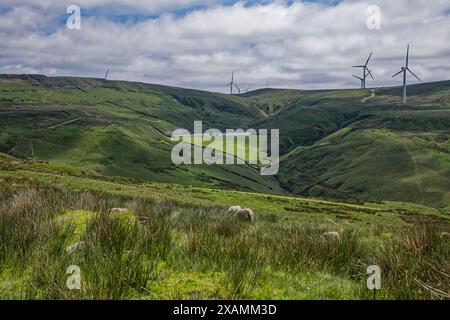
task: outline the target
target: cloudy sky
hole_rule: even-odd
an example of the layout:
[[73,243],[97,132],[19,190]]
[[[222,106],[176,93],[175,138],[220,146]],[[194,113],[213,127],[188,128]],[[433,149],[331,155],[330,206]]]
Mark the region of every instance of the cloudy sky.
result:
[[[139,81],[226,92],[225,86],[234,71],[241,88],[250,90],[265,87],[267,79],[272,87],[311,89],[359,87],[359,82],[351,76],[362,72],[350,68],[356,64],[363,64],[370,52],[375,52],[370,65],[376,81],[369,80],[368,85],[379,86],[400,84],[401,79],[390,77],[403,66],[407,43],[411,43],[411,69],[425,81],[450,79],[450,0],[372,0],[366,1],[344,0],[301,1],[265,0],[234,1],[230,0],[2,0],[0,4],[0,73],[36,73],[48,75],[67,75],[101,77],[110,69],[110,79]],[[67,6],[77,4],[81,9],[81,30],[67,29]],[[375,6],[379,7],[381,20],[377,20]]]

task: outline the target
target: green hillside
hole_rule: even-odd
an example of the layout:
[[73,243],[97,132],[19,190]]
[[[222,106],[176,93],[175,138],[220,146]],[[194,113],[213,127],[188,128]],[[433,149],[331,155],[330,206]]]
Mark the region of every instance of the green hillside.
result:
[[364,97],[370,97],[370,91],[353,90],[334,92],[298,92],[298,100],[291,98],[291,102],[280,111],[261,123],[261,127],[281,127],[282,148],[285,152],[280,169],[282,186],[294,193],[309,196],[329,198],[348,198],[373,201],[386,200],[408,201],[436,207],[447,207],[450,203],[450,82],[443,82],[409,87],[409,104],[405,106],[398,103],[400,88],[376,89],[374,97],[363,102]]
[[[399,105],[401,88],[378,88],[373,90],[346,90],[314,91],[263,89],[236,96],[148,84],[69,77],[52,78],[35,75],[0,75],[0,151],[22,159],[34,159],[91,170],[101,175],[129,177],[141,180],[270,193],[291,193],[306,196],[342,199],[379,201],[386,200],[412,202],[438,208],[450,206],[450,81],[408,86],[408,105]],[[249,166],[174,166],[170,160],[170,151],[174,145],[169,138],[171,131],[177,128],[192,129],[194,120],[202,120],[205,128],[271,128],[280,129],[282,161],[279,176],[262,177],[256,167]]]
[[174,144],[170,139],[171,131],[178,128],[192,129],[194,121],[203,120],[205,128],[244,127],[253,122],[264,117],[264,113],[241,98],[198,91],[135,83],[113,82],[95,79],[65,78],[26,76],[0,76],[0,150],[20,158],[26,158],[76,166],[96,171],[104,175],[131,177],[138,179],[176,183],[198,186],[213,186],[273,193],[283,192],[274,178],[261,177],[258,170],[249,166],[191,166],[175,167],[169,157]]

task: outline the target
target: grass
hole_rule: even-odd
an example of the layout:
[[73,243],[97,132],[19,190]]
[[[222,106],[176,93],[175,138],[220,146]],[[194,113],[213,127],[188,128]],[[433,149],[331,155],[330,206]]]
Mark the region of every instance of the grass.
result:
[[[373,293],[365,288],[367,266],[377,264],[382,268],[383,288],[375,295],[376,299],[447,299],[450,291],[449,283],[450,239],[442,233],[450,231],[449,218],[434,209],[404,204],[341,203],[321,200],[206,189],[188,189],[177,185],[146,184],[100,177],[90,178],[57,173],[30,171],[17,170],[0,172],[0,298],[36,299],[374,299]],[[226,211],[229,204],[244,204],[253,207],[257,215],[253,223],[238,220]],[[81,268],[82,289],[73,291],[66,289],[67,269],[72,264]],[[122,214],[109,214],[112,207],[124,207],[130,210]],[[339,231],[340,240],[322,236],[327,231]],[[79,242],[84,243],[72,253],[66,252],[66,247]]]

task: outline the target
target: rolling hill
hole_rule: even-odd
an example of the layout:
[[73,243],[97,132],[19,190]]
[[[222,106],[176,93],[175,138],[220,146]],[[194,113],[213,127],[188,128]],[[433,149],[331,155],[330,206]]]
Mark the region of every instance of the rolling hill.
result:
[[96,79],[64,78],[25,76],[0,76],[0,151],[19,157],[71,165],[93,170],[105,175],[122,176],[145,180],[167,182],[198,186],[215,186],[270,193],[283,193],[275,178],[261,177],[258,170],[249,166],[191,166],[175,167],[170,158],[170,152],[174,144],[170,139],[171,131],[178,128],[192,128],[195,120],[202,120],[206,126],[222,129],[226,126],[246,126],[254,121],[264,117],[264,113],[241,98],[198,91],[134,83],[105,81]]
[[[412,202],[438,208],[450,207],[450,81],[409,86],[409,105],[399,105],[401,88],[378,88],[374,90],[327,90],[317,91],[264,89],[237,96],[139,83],[81,78],[59,77],[52,78],[38,75],[0,75],[0,151],[22,159],[30,159],[77,167],[103,175],[129,177],[135,179],[207,187],[236,189],[264,193],[290,193],[306,196],[367,201],[381,201],[386,200]],[[195,120],[203,120],[205,128],[280,128],[282,161],[279,176],[263,178],[253,166],[174,166],[170,160],[170,151],[173,145],[169,138],[171,131],[177,128],[191,129]]]

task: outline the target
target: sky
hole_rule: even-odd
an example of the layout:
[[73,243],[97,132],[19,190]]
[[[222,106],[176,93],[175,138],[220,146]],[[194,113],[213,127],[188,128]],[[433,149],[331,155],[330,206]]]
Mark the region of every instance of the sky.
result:
[[[0,4],[0,73],[35,73],[50,76],[70,76],[103,77],[109,68],[109,79],[154,83],[227,93],[226,85],[235,71],[235,81],[242,90],[252,90],[268,86],[276,88],[317,89],[358,88],[361,83],[351,75],[362,76],[362,71],[351,66],[363,64],[373,50],[373,57],[369,65],[375,80],[368,79],[367,86],[401,85],[401,77],[391,78],[404,65],[407,45],[411,44],[410,69],[425,82],[450,79],[450,0],[373,0],[367,1],[345,0],[288,0],[253,0],[245,1],[223,0],[2,0]],[[69,29],[66,22],[72,16],[65,11],[72,4],[79,5],[81,12],[81,29]],[[412,75],[408,82],[417,83]]]

